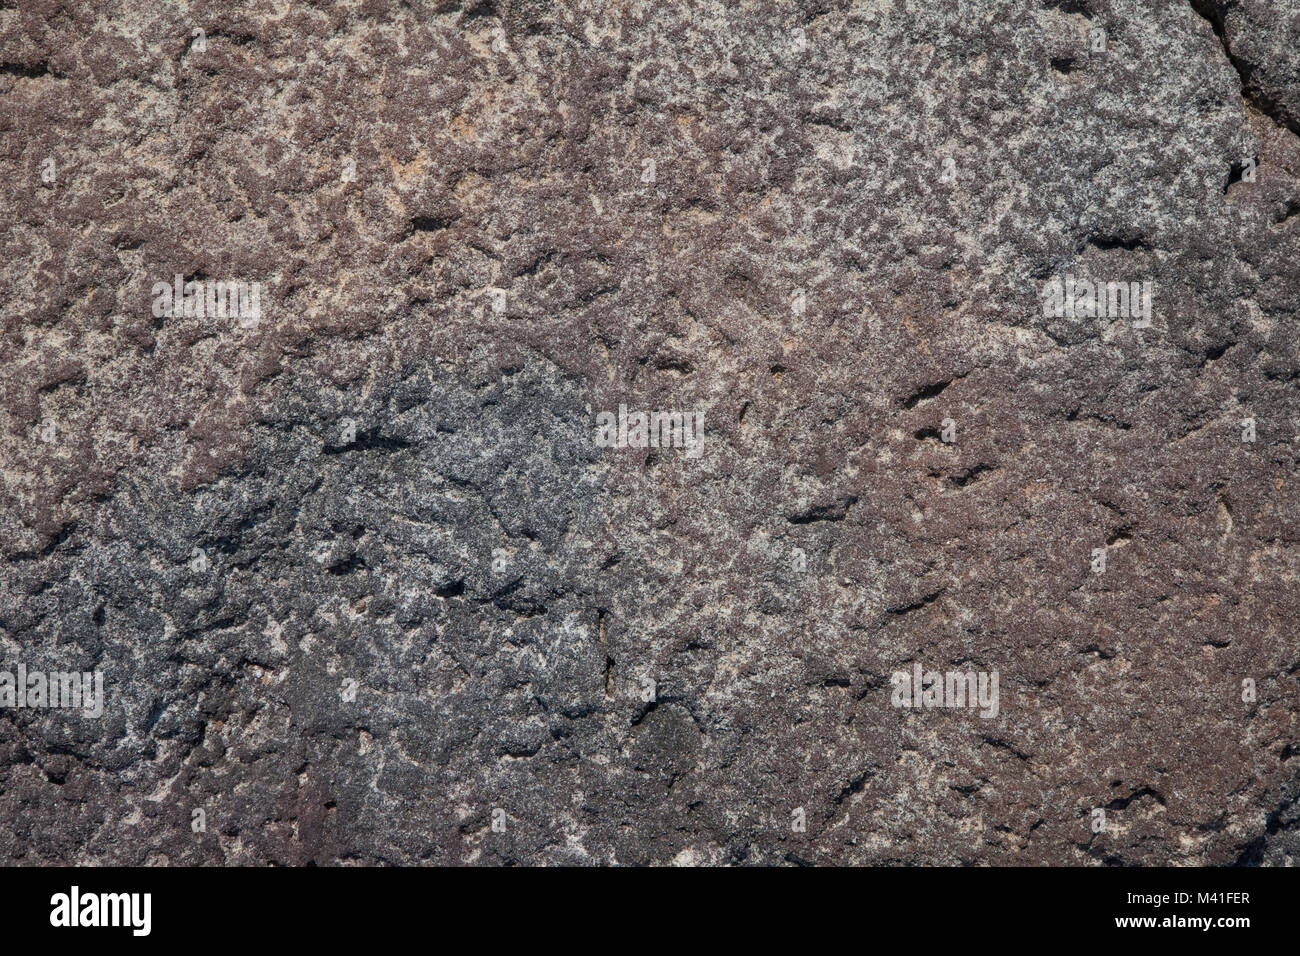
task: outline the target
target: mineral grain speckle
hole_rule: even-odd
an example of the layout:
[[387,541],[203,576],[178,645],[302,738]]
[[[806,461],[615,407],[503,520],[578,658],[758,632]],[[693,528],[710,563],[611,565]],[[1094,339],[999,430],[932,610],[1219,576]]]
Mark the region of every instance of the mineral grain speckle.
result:
[[[98,720],[54,708],[0,708],[0,862],[166,864],[1277,864],[1298,856],[1300,349],[1300,11],[1293,0],[857,0],[705,2],[108,3],[23,0],[0,8],[0,468],[0,668],[102,673],[106,700]],[[1043,287],[1066,276],[1152,284],[1152,321],[1044,314]],[[896,677],[914,668],[999,675],[999,712],[895,707]],[[596,416],[620,409],[702,416],[702,450],[599,446]],[[257,316],[158,314],[155,285],[259,283]]]

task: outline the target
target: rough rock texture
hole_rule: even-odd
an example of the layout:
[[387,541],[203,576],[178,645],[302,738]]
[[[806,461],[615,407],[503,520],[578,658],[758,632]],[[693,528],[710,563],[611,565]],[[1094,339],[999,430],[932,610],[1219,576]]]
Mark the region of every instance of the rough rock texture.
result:
[[[1300,854],[1300,476],[1300,125],[1300,9],[1293,0],[846,0],[711,2],[108,3],[17,0],[0,7],[0,295],[0,667],[101,671],[108,697],[100,720],[58,710],[0,709],[0,863],[695,863],[1284,864]],[[1153,322],[1044,316],[1039,293],[1057,275],[1154,282]],[[890,675],[916,665],[999,673],[1000,713],[894,707]],[[597,446],[597,414],[619,407],[704,413],[704,453]],[[262,282],[262,321],[155,315],[153,285],[185,280]]]

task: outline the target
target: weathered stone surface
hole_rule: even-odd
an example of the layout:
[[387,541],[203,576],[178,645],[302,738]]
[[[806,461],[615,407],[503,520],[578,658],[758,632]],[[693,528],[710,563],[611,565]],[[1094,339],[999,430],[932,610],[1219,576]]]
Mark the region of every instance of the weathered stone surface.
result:
[[[0,356],[0,668],[101,671],[107,696],[100,720],[56,710],[0,709],[0,860],[13,863],[1285,863],[1300,854],[1297,797],[1300,367],[1300,156],[1296,6],[1287,0],[635,3],[464,2],[193,6],[129,3],[109,16],[87,4],[26,0],[0,12],[0,211],[6,223]],[[1043,285],[1061,276],[1153,282],[1153,322],[1044,315]],[[913,668],[999,673],[999,713],[894,707],[890,676]],[[599,447],[597,414],[619,408],[702,413],[703,451]],[[155,315],[154,284],[188,280],[262,282],[261,321]]]

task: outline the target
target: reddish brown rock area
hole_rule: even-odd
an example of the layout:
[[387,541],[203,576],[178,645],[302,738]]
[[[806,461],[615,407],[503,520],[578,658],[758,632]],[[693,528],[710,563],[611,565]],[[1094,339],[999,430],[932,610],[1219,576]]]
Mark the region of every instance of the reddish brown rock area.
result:
[[[1289,864],[1300,855],[1300,475],[1300,93],[1300,12],[1288,0],[843,0],[670,3],[523,0],[216,4],[18,0],[0,5],[0,298],[0,671],[102,675],[102,714],[0,695],[0,864]],[[654,415],[659,448],[638,440],[639,414]]]

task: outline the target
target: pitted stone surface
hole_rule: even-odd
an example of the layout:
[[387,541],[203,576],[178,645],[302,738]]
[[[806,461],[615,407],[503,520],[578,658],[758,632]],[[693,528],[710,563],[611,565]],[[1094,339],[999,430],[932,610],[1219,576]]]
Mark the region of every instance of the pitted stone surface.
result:
[[[6,664],[103,671],[109,700],[100,721],[53,712],[0,710],[0,851],[10,863],[838,863],[1281,864],[1296,856],[1300,405],[1300,162],[1294,5],[1286,0],[622,3],[127,4],[112,16],[51,0],[0,10],[0,210],[6,222],[0,367],[0,643]],[[999,672],[999,715],[893,707],[890,675],[917,665]],[[1153,322],[1044,316],[1043,284],[1066,275],[1153,283]],[[596,414],[619,408],[702,413],[704,451],[597,447]],[[261,321],[154,315],[152,286],[182,280],[262,282]]]

